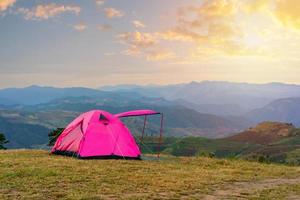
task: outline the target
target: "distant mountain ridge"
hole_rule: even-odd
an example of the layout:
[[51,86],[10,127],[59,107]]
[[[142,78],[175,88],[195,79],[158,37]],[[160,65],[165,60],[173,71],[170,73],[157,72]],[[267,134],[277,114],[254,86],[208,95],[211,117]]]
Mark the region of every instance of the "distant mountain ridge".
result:
[[295,97],[293,98],[288,98],[280,99],[273,101],[265,106],[264,107],[253,110],[244,115],[245,118],[247,118],[256,123],[263,121],[276,121],[292,123],[295,125],[300,127],[300,97]]
[[[19,134],[25,124],[28,131],[25,133],[32,137],[30,130],[42,130],[41,126],[47,130],[57,127],[63,127],[80,113],[94,109],[102,109],[114,113],[137,109],[151,109],[158,110],[165,113],[165,131],[166,135],[175,136],[201,136],[211,138],[218,138],[230,136],[247,128],[263,121],[276,121],[292,123],[296,126],[300,126],[300,86],[277,83],[262,84],[233,83],[204,81],[204,82],[193,82],[186,84],[178,84],[162,86],[155,85],[141,86],[135,85],[115,86],[110,86],[106,88],[108,91],[79,87],[73,88],[63,88],[32,86],[25,88],[12,88],[0,90],[0,117],[3,119],[0,125],[0,130],[10,133],[14,131]],[[140,120],[132,120],[127,123],[134,132],[139,132]],[[149,122],[149,132],[153,133],[160,128],[156,126],[159,120],[155,119]],[[280,98],[286,96],[293,96],[286,98]]]
[[31,87],[19,88],[13,88],[1,89],[0,92],[0,98],[12,101],[14,104],[31,105],[39,104],[48,102],[54,99],[61,98],[69,96],[96,96],[104,93],[104,94],[109,92],[100,91],[95,89],[93,89],[80,87],[66,88],[45,87],[37,86],[29,86]]
[[[164,113],[164,135],[177,136],[185,136],[189,135],[198,136],[203,136],[211,138],[215,138],[227,136],[233,133],[241,130],[248,126],[248,124],[242,123],[239,118],[233,118],[227,119],[219,116],[198,112],[180,105],[170,103],[162,98],[139,97],[135,95],[134,99],[125,98],[121,95],[110,93],[101,99],[99,96],[93,97],[80,96],[78,97],[67,97],[53,100],[49,102],[35,105],[28,105],[18,106],[15,108],[7,110],[0,110],[0,116],[3,120],[2,125],[0,122],[0,132],[2,131],[9,135],[9,139],[14,142],[9,147],[11,148],[30,147],[44,144],[44,141],[47,140],[47,131],[43,133],[46,138],[42,140],[32,142],[31,137],[33,137],[34,131],[29,134],[26,131],[21,139],[14,137],[23,134],[22,128],[25,125],[32,130],[43,130],[39,127],[43,127],[48,130],[58,127],[64,127],[81,113],[91,110],[98,109],[109,111],[113,114],[130,110],[143,109],[152,109]],[[141,118],[136,118],[126,122],[134,134],[140,135],[143,122]],[[146,133],[157,134],[158,132],[160,123],[159,118],[149,117]],[[28,137],[26,140],[26,134]]]
[[[203,107],[206,105],[212,105],[212,109],[206,109],[207,113],[222,115],[224,110],[230,115],[236,115],[236,113],[241,114],[254,109],[262,107],[275,100],[281,98],[300,97],[300,85],[277,83],[258,84],[240,83],[236,83],[221,81],[208,81],[196,82],[194,81],[186,84],[178,84],[162,86],[152,86],[128,87],[125,89],[120,86],[110,87],[108,91],[134,91],[145,96],[159,96],[171,101],[181,101],[183,105],[187,103],[193,104],[195,110],[203,111]],[[213,105],[223,108],[218,112],[214,109]],[[235,111],[231,111],[230,105],[237,105]],[[105,87],[101,88],[105,90]]]

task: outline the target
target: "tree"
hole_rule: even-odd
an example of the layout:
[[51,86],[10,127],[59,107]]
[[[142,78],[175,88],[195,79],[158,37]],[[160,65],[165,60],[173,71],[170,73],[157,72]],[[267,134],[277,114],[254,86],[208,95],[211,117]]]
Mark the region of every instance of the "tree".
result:
[[61,134],[64,130],[64,128],[56,128],[58,129],[53,129],[50,133],[49,131],[48,138],[49,136],[49,141],[48,146],[53,146],[55,143],[57,139]]
[[2,133],[0,133],[0,149],[6,149],[4,146],[4,144],[8,143],[10,141],[6,140],[6,139],[4,134]]

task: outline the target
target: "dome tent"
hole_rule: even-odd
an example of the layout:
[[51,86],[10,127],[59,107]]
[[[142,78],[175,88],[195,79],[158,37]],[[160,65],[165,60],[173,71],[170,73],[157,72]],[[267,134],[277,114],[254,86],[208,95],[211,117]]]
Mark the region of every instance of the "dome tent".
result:
[[[69,124],[58,138],[53,147],[51,152],[55,154],[74,156],[81,158],[113,158],[136,159],[140,159],[141,154],[140,150],[128,128],[124,125],[120,119],[123,117],[155,115],[161,113],[151,110],[138,110],[121,113],[114,115],[108,112],[100,110],[93,110],[88,112],[84,113],[79,116]],[[162,131],[162,124],[161,129]]]

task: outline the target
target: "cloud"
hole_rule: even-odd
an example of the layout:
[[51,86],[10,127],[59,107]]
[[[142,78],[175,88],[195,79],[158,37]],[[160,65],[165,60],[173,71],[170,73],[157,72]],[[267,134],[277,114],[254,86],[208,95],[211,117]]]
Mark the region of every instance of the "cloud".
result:
[[245,2],[244,3],[244,7],[246,11],[250,13],[261,12],[267,15],[271,15],[277,21],[284,26],[300,30],[300,5],[298,0],[249,0]]
[[148,33],[136,31],[135,32],[131,32],[123,33],[118,36],[119,41],[123,44],[127,45],[128,47],[124,52],[123,50],[123,54],[130,56],[136,56],[143,57],[147,60],[152,61],[156,61],[170,59],[174,54],[171,50],[161,47],[158,42],[157,34]]
[[113,18],[119,18],[124,16],[124,15],[123,11],[118,10],[114,8],[106,8],[104,9],[105,15],[106,17],[110,19]]
[[144,28],[147,26],[145,24],[138,20],[134,20],[133,22],[132,20],[133,25],[137,28]]
[[24,14],[26,20],[46,20],[48,19],[67,12],[69,13],[78,14],[80,13],[81,9],[79,6],[65,5],[60,5],[53,3],[50,4],[38,5],[35,7],[30,9],[26,8],[20,8],[19,7],[18,12]]
[[113,27],[111,25],[107,24],[102,24],[104,25],[99,25],[98,28],[99,30],[104,31],[108,31],[113,29]]
[[97,0],[95,1],[98,6],[102,6],[105,2],[104,0]]
[[4,11],[15,4],[16,0],[0,0],[0,12],[3,11]]
[[294,28],[298,30],[300,30],[300,2],[297,0],[275,0],[276,6],[274,10],[274,15],[280,23],[281,23],[286,26]]
[[244,3],[243,6],[244,10],[249,13],[253,13],[258,11],[265,10],[267,7],[268,9],[269,3],[270,5],[271,0],[247,0],[242,3]]
[[170,59],[174,57],[174,53],[172,51],[165,49],[156,49],[156,50],[148,52],[146,56],[146,59],[149,61],[160,61]]
[[87,29],[87,27],[84,23],[81,23],[74,25],[73,28],[78,31],[83,31]]
[[[126,50],[123,52],[125,55],[143,57],[147,60],[161,60],[172,59],[173,62],[181,61],[196,63],[208,57],[234,57],[236,58],[248,56],[262,56],[271,58],[274,57],[274,48],[283,44],[290,37],[294,37],[293,33],[286,31],[271,19],[275,19],[285,26],[300,30],[300,5],[297,0],[247,0],[243,1],[233,0],[205,0],[197,5],[188,6],[182,6],[177,9],[175,21],[172,26],[151,32],[143,32],[137,31],[124,33],[119,36],[120,41],[127,46]],[[277,33],[277,40],[274,34],[268,36],[260,32],[264,31]],[[277,52],[283,52],[281,49]]]
[[150,33],[144,33],[137,31],[133,32],[129,32],[121,34],[118,37],[122,43],[137,47],[140,49],[141,48],[148,48],[153,46],[157,44],[156,38]]
[[195,54],[199,52],[199,48],[205,47],[206,51],[216,52],[229,55],[241,54],[245,54],[248,48],[244,48],[236,39],[238,37],[242,37],[243,35],[238,26],[234,22],[237,12],[237,7],[233,0],[207,0],[198,6],[189,6],[178,8],[176,22],[174,27],[168,28],[165,30],[148,33],[144,33],[137,31],[120,35],[119,39],[129,46],[125,52],[126,55],[134,55],[134,56],[143,54],[146,55],[147,60],[159,60],[173,58],[175,57],[175,52],[162,47],[165,42],[169,42],[173,45],[174,42],[180,42],[184,44],[189,44]]

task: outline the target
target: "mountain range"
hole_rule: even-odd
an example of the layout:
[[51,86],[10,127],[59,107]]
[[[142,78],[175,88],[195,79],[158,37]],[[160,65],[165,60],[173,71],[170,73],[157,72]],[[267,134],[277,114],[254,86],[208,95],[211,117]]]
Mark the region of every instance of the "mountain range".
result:
[[[0,90],[0,132],[5,132],[10,141],[9,148],[31,147],[45,143],[47,133],[41,134],[43,138],[38,141],[30,140],[34,136],[28,132],[33,129],[47,131],[54,128],[66,126],[71,120],[82,112],[94,109],[102,109],[114,113],[137,109],[153,109],[165,113],[165,134],[171,136],[189,136],[194,135],[212,138],[217,138],[230,136],[262,121],[276,121],[292,123],[296,126],[300,126],[300,96],[300,85],[295,85],[278,83],[260,84],[237,83],[205,81],[162,86],[156,85],[141,86],[135,85],[106,86],[99,89],[84,88],[80,87],[64,88],[33,86],[22,88],[9,88]],[[135,134],[139,133],[141,129],[142,119],[138,119],[125,121]],[[148,123],[149,133],[157,133],[159,119],[153,118]],[[29,131],[22,133],[22,128],[17,128],[26,126]],[[28,137],[16,137],[27,132]]]
[[294,97],[300,97],[300,85],[277,83],[260,84],[238,83],[219,81],[210,81],[196,82],[194,81],[189,83],[183,84],[160,86],[151,85],[147,86],[126,85],[126,87],[121,85],[99,88],[105,91],[129,91],[139,93],[144,96],[162,97],[170,101],[175,101],[181,103],[185,106],[193,107],[193,109],[203,112],[220,115],[232,115],[243,114],[254,109],[260,108],[278,99]]

